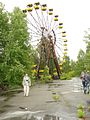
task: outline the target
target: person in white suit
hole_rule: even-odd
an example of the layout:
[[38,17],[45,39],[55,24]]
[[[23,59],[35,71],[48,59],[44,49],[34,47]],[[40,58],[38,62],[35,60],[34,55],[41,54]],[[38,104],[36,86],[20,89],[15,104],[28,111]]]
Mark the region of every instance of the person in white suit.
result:
[[31,85],[31,81],[28,75],[29,74],[25,74],[25,76],[23,78],[23,82],[22,83],[24,91],[24,96],[28,96],[29,94],[29,88]]

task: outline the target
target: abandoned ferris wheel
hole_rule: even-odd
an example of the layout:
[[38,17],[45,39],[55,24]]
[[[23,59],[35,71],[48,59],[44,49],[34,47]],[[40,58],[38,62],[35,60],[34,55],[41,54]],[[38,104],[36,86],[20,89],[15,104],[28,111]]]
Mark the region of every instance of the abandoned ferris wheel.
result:
[[39,76],[39,71],[43,69],[47,65],[49,67],[49,71],[52,76],[53,76],[53,69],[56,69],[57,75],[60,79],[60,74],[62,67],[60,67],[60,63],[62,66],[62,62],[66,62],[65,61],[67,54],[67,46],[66,31],[63,30],[63,23],[61,22],[59,22],[59,17],[58,15],[54,15],[53,10],[52,8],[49,9],[46,4],[41,5],[38,1],[37,3],[32,4],[28,4],[25,10],[23,10],[23,13],[27,14],[28,25],[29,27],[30,36],[31,40],[30,41],[33,46],[37,49],[39,56],[39,62],[37,66],[38,66],[38,74]]

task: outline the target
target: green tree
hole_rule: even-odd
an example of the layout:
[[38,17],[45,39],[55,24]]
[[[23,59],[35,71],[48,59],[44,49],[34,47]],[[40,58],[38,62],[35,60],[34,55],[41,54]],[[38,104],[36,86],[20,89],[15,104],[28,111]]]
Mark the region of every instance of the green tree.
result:
[[16,7],[12,13],[8,13],[4,11],[4,7],[2,6],[1,5],[0,24],[1,25],[2,25],[0,29],[1,33],[0,31],[1,36],[0,41],[1,49],[0,47],[2,58],[3,58],[0,65],[0,74],[2,79],[0,85],[3,86],[9,86],[13,85],[13,86],[17,85],[21,85],[22,77],[25,72],[27,72],[30,76],[31,72],[31,68],[34,61],[34,57],[32,56],[33,50],[32,46],[29,43],[29,36],[27,23],[26,16],[20,9]]
[[19,8],[16,7],[12,13],[10,13],[10,26],[9,41],[5,49],[5,53],[6,57],[5,56],[5,61],[7,64],[8,71],[6,73],[6,80],[7,80],[9,84],[21,84],[21,81],[23,73],[25,72],[29,73],[31,69],[32,60],[30,60],[30,53],[31,47],[28,43],[27,41],[29,40],[29,36],[27,24],[26,17]]
[[90,51],[89,51],[85,54],[84,63],[84,64],[86,71],[90,71]]
[[77,58],[76,67],[75,71],[76,75],[80,75],[81,71],[84,71],[86,69],[85,66],[85,61],[84,63],[85,57],[85,52],[81,49],[80,48]]
[[62,72],[67,73],[71,70],[70,61],[69,55],[68,57],[67,55],[66,60],[63,64],[63,68]]
[[71,71],[75,71],[76,66],[76,62],[73,60],[70,61]]
[[86,54],[89,50],[90,52],[90,29],[89,27],[87,31],[85,31],[84,41],[86,44]]
[[86,44],[86,51],[85,58],[84,62],[86,70],[90,70],[90,27],[85,33],[84,40]]
[[4,84],[6,84],[5,81],[6,72],[5,74],[6,69],[5,65],[6,66],[5,60],[4,62],[5,58],[5,49],[7,44],[9,40],[9,19],[8,12],[5,11],[4,6],[1,2],[0,4],[0,87],[4,89]]

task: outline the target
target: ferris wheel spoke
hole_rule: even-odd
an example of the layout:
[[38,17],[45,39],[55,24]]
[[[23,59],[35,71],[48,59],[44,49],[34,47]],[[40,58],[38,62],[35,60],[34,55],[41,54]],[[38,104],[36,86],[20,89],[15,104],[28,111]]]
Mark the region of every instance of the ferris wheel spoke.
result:
[[41,34],[35,33],[31,31],[30,30],[30,34],[34,35],[41,36]]
[[52,26],[52,30],[55,26],[56,24],[56,22],[55,20]]
[[41,27],[39,23],[38,21],[37,23],[37,21],[33,15],[32,14],[31,12],[30,14],[31,16],[35,22],[38,27],[38,29]]
[[62,32],[58,27],[58,25],[52,29],[55,31],[57,32],[55,33],[61,33]]
[[57,45],[60,46],[58,45],[63,46],[62,42],[56,42],[58,43],[54,45]]
[[39,28],[32,24],[30,20],[28,20],[28,23],[38,32],[42,31],[39,29]]
[[57,43],[63,43],[62,38],[58,36],[57,36],[56,40],[57,38]]
[[42,9],[41,11],[42,19],[42,23],[45,28],[46,26],[45,23],[46,25],[43,13]]
[[30,40],[30,42],[37,42],[39,40]]
[[37,17],[40,25],[40,29],[42,26],[42,21],[37,11],[38,10],[35,10]]
[[62,54],[63,56],[63,49],[59,47],[61,46],[56,46],[56,52],[57,52],[61,55]]
[[46,11],[47,15],[46,17],[47,23],[47,29],[49,29],[49,19],[48,14],[48,10]]
[[37,39],[41,37],[37,35],[35,35],[31,33],[30,35],[32,39],[36,39],[35,38]]
[[62,51],[61,47],[57,45],[56,45],[58,49],[60,49]]
[[60,51],[56,51],[56,54],[59,59],[63,57],[63,53]]
[[54,35],[54,45],[56,41],[56,35],[53,29],[52,30],[52,31]]
[[62,43],[62,38],[58,36],[56,38],[58,43],[59,42],[61,41]]
[[54,28],[54,27],[56,23],[55,20],[52,26],[50,23],[50,25],[49,34],[53,31],[51,30],[56,31]]
[[45,28],[48,29],[47,27],[47,23],[45,18],[44,15],[43,10],[42,12],[42,17],[45,24]]
[[40,34],[36,31],[35,31],[32,29],[28,27],[29,31],[37,35],[42,35]]
[[56,28],[53,29],[58,32],[58,31],[61,32],[60,29],[59,31],[57,26]]
[[49,29],[51,32],[52,28],[51,28],[53,21],[54,17],[52,15],[49,25]]
[[57,50],[56,52],[57,55],[60,59],[61,56],[59,52]]
[[39,38],[40,37],[36,36],[30,35],[30,37],[32,41],[37,40],[38,42]]
[[61,36],[61,33],[57,31],[57,32],[54,33],[57,34],[57,37],[58,35]]
[[58,28],[60,32],[59,24],[60,23],[56,24],[54,27],[54,30],[58,30]]

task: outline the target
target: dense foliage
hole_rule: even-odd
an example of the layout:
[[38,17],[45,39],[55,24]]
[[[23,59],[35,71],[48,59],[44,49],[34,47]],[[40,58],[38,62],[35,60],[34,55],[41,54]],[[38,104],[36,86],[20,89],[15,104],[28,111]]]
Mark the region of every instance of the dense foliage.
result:
[[86,51],[84,51],[81,49],[80,49],[77,57],[77,61],[69,60],[71,59],[66,59],[66,61],[63,65],[63,71],[62,69],[63,74],[61,75],[61,79],[70,79],[75,76],[80,76],[81,72],[84,71],[90,71],[90,29],[89,29],[85,32],[84,41],[86,44]]
[[84,41],[86,44],[86,51],[84,51],[81,49],[80,49],[77,57],[77,61],[75,61],[71,60],[70,63],[71,67],[71,71],[72,71],[75,73],[72,75],[76,76],[80,76],[80,73],[83,71],[90,71],[90,29],[89,29],[85,32]]
[[19,8],[15,7],[12,13],[9,13],[4,10],[4,6],[0,3],[0,87],[3,89],[13,86],[17,85],[21,85],[23,75],[27,72],[30,76],[31,70],[33,68],[31,68],[34,61],[34,58],[32,54],[34,50],[32,48],[28,41],[29,41],[29,36],[27,24],[26,17],[26,16]]

